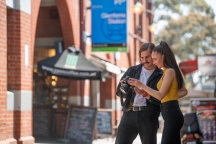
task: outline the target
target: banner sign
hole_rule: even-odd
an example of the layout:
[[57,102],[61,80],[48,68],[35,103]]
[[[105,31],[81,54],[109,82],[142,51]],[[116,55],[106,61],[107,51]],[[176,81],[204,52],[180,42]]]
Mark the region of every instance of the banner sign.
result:
[[202,76],[216,76],[216,55],[212,55],[207,56],[199,56],[198,59],[198,67],[199,75]]
[[127,50],[127,0],[91,0],[91,19],[92,17],[91,23],[91,27],[92,35],[91,33],[92,45],[92,51],[95,52],[115,52],[119,51],[122,52],[126,52]]

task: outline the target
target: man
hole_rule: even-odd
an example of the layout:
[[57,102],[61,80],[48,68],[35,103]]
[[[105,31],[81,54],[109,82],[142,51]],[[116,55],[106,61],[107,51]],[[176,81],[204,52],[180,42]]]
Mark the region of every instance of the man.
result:
[[[143,90],[136,87],[132,88],[125,94],[120,90],[123,80],[127,75],[133,78],[137,78],[145,84],[154,89],[157,90],[157,83],[160,79],[163,73],[161,69],[157,68],[153,63],[151,56],[152,50],[155,46],[153,43],[146,43],[141,46],[139,51],[139,55],[141,64],[129,68],[122,77],[117,89],[116,95],[121,97],[121,102],[123,111],[123,115],[120,124],[119,123],[115,144],[132,144],[134,140],[137,136],[139,134],[142,144],[157,144],[157,130],[159,126],[158,118],[160,113],[160,101],[150,96],[149,100],[145,98],[148,94]],[[123,98],[125,98],[124,104],[123,102]]]

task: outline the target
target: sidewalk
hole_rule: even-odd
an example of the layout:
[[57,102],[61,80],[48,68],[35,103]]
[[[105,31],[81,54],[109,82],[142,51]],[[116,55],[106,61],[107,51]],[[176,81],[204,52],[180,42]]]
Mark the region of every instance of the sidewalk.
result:
[[[60,140],[59,142],[60,138],[59,140],[51,138],[50,139],[48,138],[41,138],[36,140],[38,141],[34,144],[70,144],[65,141],[64,143],[62,138],[61,142]],[[111,138],[106,138],[94,140],[92,143],[93,144],[114,144],[115,142],[115,138],[113,138],[109,137]],[[141,144],[141,142],[139,136],[136,136],[138,137],[134,140],[133,144]],[[158,133],[157,136],[157,141],[158,143],[156,144],[160,144],[161,140],[161,138],[162,134],[160,133]]]
[[[92,144],[114,144],[115,142],[115,138],[103,138],[105,139],[100,139],[94,140]],[[157,136],[157,144],[160,144],[161,143],[161,139],[162,133],[158,133]],[[133,144],[141,144],[141,142],[139,136],[136,136],[138,137],[134,140]]]

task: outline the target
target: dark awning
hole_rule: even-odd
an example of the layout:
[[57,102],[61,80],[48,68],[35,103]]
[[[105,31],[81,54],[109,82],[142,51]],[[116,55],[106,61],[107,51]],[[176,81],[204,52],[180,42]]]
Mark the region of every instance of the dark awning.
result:
[[182,62],[179,63],[179,67],[183,74],[185,75],[193,72],[197,70],[198,70],[198,68],[197,59],[193,60],[190,60]]
[[69,48],[63,51],[64,52],[53,57],[47,58],[38,62],[38,71],[43,74],[45,73],[62,77],[67,78],[80,80],[81,79],[85,79],[100,80],[102,77],[102,71],[88,60],[86,58],[81,51],[74,47],[69,47]]

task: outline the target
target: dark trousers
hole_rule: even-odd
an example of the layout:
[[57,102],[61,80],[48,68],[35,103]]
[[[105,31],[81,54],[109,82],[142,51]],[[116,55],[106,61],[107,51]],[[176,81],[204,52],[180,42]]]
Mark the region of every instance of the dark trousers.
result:
[[129,112],[124,112],[120,123],[118,127],[118,129],[115,144],[132,144],[134,140],[137,136],[139,133],[142,144],[157,144],[157,132],[159,125],[158,119],[158,115],[154,114],[149,114],[145,111],[127,111]]
[[173,101],[166,102],[161,104],[161,113],[164,120],[164,127],[162,135],[162,140],[161,144],[181,144],[180,131],[180,130],[183,125],[184,119],[177,100]]

